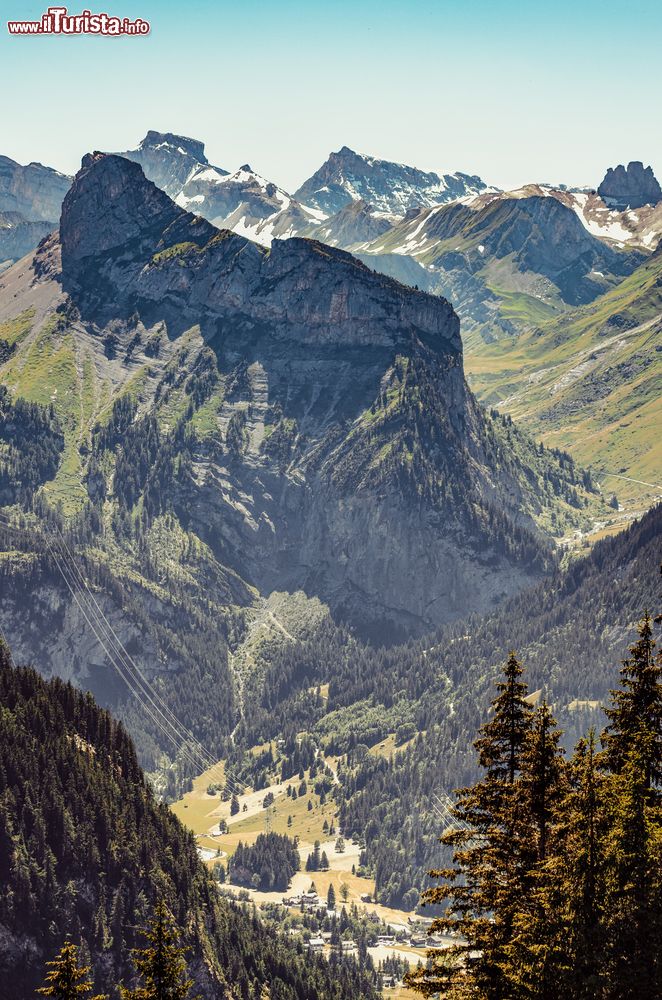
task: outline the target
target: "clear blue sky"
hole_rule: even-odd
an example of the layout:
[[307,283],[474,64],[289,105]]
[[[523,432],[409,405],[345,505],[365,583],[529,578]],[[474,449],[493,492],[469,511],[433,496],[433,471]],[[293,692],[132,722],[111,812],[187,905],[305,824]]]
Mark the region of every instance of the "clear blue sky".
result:
[[70,14],[85,8],[150,20],[153,29],[147,38],[9,37],[5,21],[40,17],[49,3],[30,0],[0,0],[0,152],[24,162],[38,160],[72,173],[86,150],[133,148],[149,128],[186,134],[205,140],[210,161],[232,170],[245,162],[291,191],[343,143],[367,153],[439,171],[462,170],[481,174],[486,181],[508,188],[534,179],[596,185],[609,164],[641,158],[662,178],[662,0],[407,0],[189,0],[105,0],[69,3]]

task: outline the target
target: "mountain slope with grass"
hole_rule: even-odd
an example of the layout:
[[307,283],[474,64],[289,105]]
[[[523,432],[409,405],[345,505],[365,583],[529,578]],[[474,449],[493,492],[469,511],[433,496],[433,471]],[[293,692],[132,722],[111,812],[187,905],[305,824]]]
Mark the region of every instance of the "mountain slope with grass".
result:
[[[467,354],[466,363],[470,383],[481,401],[508,413],[549,444],[566,448],[582,463],[605,475],[603,487],[625,498],[646,500],[662,493],[662,458],[657,430],[662,419],[662,252],[656,252],[618,285],[588,305],[542,325],[520,337],[478,347]],[[637,484],[616,476],[639,480]]]
[[480,195],[468,204],[457,202],[410,213],[378,239],[351,247],[365,259],[374,254],[377,267],[387,254],[408,257],[427,270],[426,288],[452,300],[463,322],[464,340],[468,348],[509,335],[517,335],[555,315],[562,315],[570,307],[590,302],[631,272],[646,256],[638,250],[622,250],[590,234],[572,210],[556,198],[537,193],[523,198],[504,195]]

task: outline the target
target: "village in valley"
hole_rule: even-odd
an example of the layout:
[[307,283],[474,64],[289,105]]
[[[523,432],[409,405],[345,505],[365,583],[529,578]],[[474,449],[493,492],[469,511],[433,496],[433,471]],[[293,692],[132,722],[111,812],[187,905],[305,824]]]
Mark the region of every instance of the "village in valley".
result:
[[[360,867],[361,844],[356,839],[345,839],[337,826],[337,806],[332,796],[318,795],[307,771],[302,780],[279,781],[257,790],[249,787],[231,795],[224,783],[224,768],[222,764],[196,778],[191,789],[172,808],[195,835],[200,856],[216,878],[220,893],[255,906],[264,920],[277,926],[289,935],[302,941],[311,952],[329,956],[334,952],[359,958],[369,955],[380,975],[382,986],[393,999],[402,1000],[415,995],[401,984],[406,971],[425,961],[427,948],[448,945],[452,940],[428,933],[433,918],[388,907],[375,901],[375,880]],[[286,889],[271,891],[233,881],[232,860],[238,849],[255,844],[260,834],[276,833],[292,839],[299,856],[299,865]],[[332,758],[323,760],[324,772],[333,778],[337,761]]]

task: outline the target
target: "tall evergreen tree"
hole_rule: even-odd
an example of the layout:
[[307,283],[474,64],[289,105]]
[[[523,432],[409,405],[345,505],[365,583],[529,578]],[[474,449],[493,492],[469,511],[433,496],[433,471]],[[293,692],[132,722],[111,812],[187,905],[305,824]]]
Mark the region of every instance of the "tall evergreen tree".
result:
[[433,921],[432,930],[457,933],[465,942],[433,955],[428,968],[419,969],[408,976],[408,983],[427,997],[439,992],[450,1000],[467,997],[503,1000],[510,996],[510,986],[504,971],[507,947],[512,939],[514,918],[524,889],[530,854],[527,832],[522,823],[520,773],[525,744],[532,732],[533,713],[526,700],[528,687],[521,679],[522,668],[515,654],[511,652],[504,671],[505,679],[497,685],[498,694],[492,703],[492,718],[483,726],[475,745],[485,776],[472,786],[460,789],[454,813],[458,826],[447,831],[440,839],[454,848],[454,867],[430,872],[431,877],[441,880],[442,884],[425,891],[422,899],[429,904],[449,904],[447,915]]
[[548,901],[547,914],[552,927],[547,937],[555,935],[556,961],[560,986],[578,1000],[591,1000],[602,995],[605,978],[605,940],[606,842],[608,819],[605,803],[609,793],[609,778],[599,769],[595,734],[592,729],[585,740],[580,741],[567,768],[568,790],[557,811],[559,830],[554,853],[546,867],[543,889]]
[[662,653],[656,647],[651,616],[646,613],[638,626],[638,637],[621,669],[620,688],[612,692],[612,706],[605,711],[610,722],[602,736],[607,766],[612,773],[610,803],[610,835],[607,862],[607,976],[609,985],[606,995],[610,1000],[638,997],[647,1000],[662,997],[662,960],[659,943],[662,938],[662,792]]
[[519,823],[517,837],[522,853],[522,875],[517,883],[520,894],[513,911],[511,940],[505,945],[502,971],[510,986],[509,997],[542,1000],[561,1000],[554,930],[558,914],[553,911],[558,904],[546,866],[555,846],[558,805],[562,797],[565,781],[565,769],[562,750],[559,746],[561,733],[547,704],[543,703],[535,714],[531,729],[524,742],[521,757],[521,774],[517,784],[518,798],[517,814]]
[[133,990],[120,986],[121,1000],[189,1000],[193,983],[188,977],[184,951],[180,946],[174,918],[163,901],[159,900],[156,905],[154,915],[145,933],[149,947],[133,950],[133,958],[136,969],[142,981],[142,985]]
[[559,746],[561,733],[547,704],[543,702],[534,717],[531,729],[524,742],[521,758],[521,797],[525,820],[533,827],[532,850],[535,861],[542,862],[546,860],[551,829],[556,807],[563,791],[563,752]]
[[107,1000],[107,996],[99,995],[89,998],[94,986],[89,978],[90,966],[79,965],[78,947],[70,942],[66,942],[56,957],[47,963],[49,970],[46,975],[45,984],[36,991],[42,996],[54,998],[54,1000],[82,1000],[86,998],[90,1000]]
[[521,753],[526,737],[530,730],[532,711],[526,700],[527,694],[527,685],[521,681],[523,670],[514,651],[511,651],[504,670],[504,680],[497,684],[498,695],[491,703],[493,718],[481,728],[481,734],[474,745],[478,753],[480,766],[486,770],[488,776],[501,779],[505,778],[512,785],[519,770]]
[[624,660],[621,669],[620,688],[612,691],[612,706],[605,711],[610,722],[602,737],[610,769],[613,773],[620,773],[624,767],[633,743],[643,737],[642,747],[646,746],[647,759],[643,761],[647,788],[651,789],[662,782],[662,655],[655,653],[656,645],[653,635],[653,623],[650,615],[646,612],[638,627],[639,640],[630,648],[630,657]]
[[662,952],[660,946],[662,939],[662,810],[658,799],[651,802],[649,785],[652,735],[640,733],[635,739],[619,773],[611,778],[611,826],[607,856],[606,945],[607,1000],[658,1000],[662,995]]

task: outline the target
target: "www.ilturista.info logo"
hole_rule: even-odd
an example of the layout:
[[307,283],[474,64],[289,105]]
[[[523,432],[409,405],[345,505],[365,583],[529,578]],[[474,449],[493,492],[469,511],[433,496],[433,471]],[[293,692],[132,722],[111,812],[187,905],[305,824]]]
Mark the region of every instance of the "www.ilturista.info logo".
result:
[[70,15],[66,7],[49,7],[39,21],[7,21],[8,32],[13,35],[41,35],[84,34],[115,36],[134,36],[147,35],[150,31],[150,23],[140,18],[132,20],[126,17],[121,18],[104,13],[93,14],[90,10],[83,10],[80,14]]

